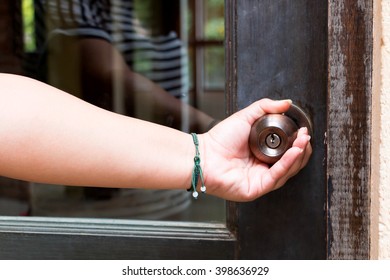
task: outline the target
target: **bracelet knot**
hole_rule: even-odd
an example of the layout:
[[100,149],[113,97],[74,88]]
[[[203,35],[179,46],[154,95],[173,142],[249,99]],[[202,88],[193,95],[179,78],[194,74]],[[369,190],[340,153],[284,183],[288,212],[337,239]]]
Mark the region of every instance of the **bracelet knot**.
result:
[[196,200],[198,196],[197,187],[199,179],[200,177],[201,183],[201,187],[200,189],[202,193],[206,193],[206,187],[204,183],[204,181],[202,169],[200,165],[201,159],[200,160],[199,143],[198,138],[196,133],[191,133],[195,147],[196,152],[194,158],[194,166],[192,174],[191,187],[187,190],[193,192],[192,195]]

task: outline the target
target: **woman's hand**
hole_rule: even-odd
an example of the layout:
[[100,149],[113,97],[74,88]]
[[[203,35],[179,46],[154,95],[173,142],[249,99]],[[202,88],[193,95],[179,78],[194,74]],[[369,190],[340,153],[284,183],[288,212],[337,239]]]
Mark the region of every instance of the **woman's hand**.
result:
[[283,156],[280,160],[270,167],[266,164],[260,161],[251,153],[248,142],[250,131],[252,126],[257,119],[268,113],[282,113],[288,110],[291,104],[290,100],[275,101],[268,99],[263,99],[252,104],[246,108],[234,114],[220,123],[208,132],[200,136],[201,155],[207,193],[229,200],[236,201],[250,201],[278,188],[285,184],[288,179],[300,171],[307,163],[312,152],[307,128],[301,128],[293,145]]

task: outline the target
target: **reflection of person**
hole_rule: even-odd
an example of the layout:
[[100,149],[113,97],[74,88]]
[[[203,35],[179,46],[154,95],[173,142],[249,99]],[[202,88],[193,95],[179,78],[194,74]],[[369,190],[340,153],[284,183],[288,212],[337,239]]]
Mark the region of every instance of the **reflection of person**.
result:
[[[0,74],[0,169],[0,175],[23,180],[57,184],[126,188],[189,189],[194,162],[195,149],[192,138],[189,134],[173,129],[117,114],[101,109],[52,87],[28,78],[6,74]],[[248,140],[251,126],[256,119],[267,113],[280,113],[286,111],[291,103],[287,101],[274,101],[263,99],[236,113],[220,123],[206,133],[199,135],[199,149],[201,162],[207,193],[229,200],[240,201],[252,200],[281,186],[307,163],[311,153],[310,139],[305,128],[301,128],[293,145],[277,163],[270,167],[254,158],[249,149]]]
[[[204,132],[213,124],[213,120],[210,116],[183,103],[180,98],[187,95],[188,90],[186,52],[181,41],[173,31],[165,35],[152,36],[149,31],[142,27],[134,14],[133,1],[129,0],[110,1],[106,0],[89,1],[85,0],[72,0],[52,1],[40,0],[49,23],[47,27],[52,41],[59,37],[72,40],[72,49],[79,51],[78,55],[73,54],[61,45],[61,50],[57,55],[79,57],[82,76],[83,98],[89,102],[107,109],[106,104],[112,102],[113,88],[118,85],[124,91],[125,113],[132,116],[139,117],[138,112],[150,107],[152,111],[151,115],[141,117],[151,121],[177,128],[182,128],[182,111],[188,112],[189,127],[193,131]],[[56,80],[66,78],[59,74]],[[124,108],[115,108],[120,112]]]

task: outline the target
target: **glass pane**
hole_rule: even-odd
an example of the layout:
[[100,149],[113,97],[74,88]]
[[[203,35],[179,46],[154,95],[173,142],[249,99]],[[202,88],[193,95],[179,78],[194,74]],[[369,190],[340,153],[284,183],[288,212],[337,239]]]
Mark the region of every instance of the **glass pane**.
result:
[[208,0],[204,2],[204,8],[205,20],[204,29],[205,27],[204,34],[204,38],[208,40],[224,40],[224,0]]
[[[8,59],[0,62],[0,71],[20,74],[36,78],[72,94],[102,108],[185,131],[201,133],[206,124],[197,123],[197,115],[182,107],[191,100],[189,94],[189,67],[194,64],[187,48],[189,35],[187,26],[189,15],[182,15],[186,1],[135,0],[87,1],[90,5],[80,5],[80,0],[61,0],[57,1],[39,0],[24,0],[21,5],[16,1],[8,1],[9,9],[0,10],[0,54]],[[194,202],[190,193],[182,190],[146,190],[45,185],[0,178],[0,215],[20,215],[74,217],[153,219],[191,221],[225,221],[225,201],[207,195]],[[208,82],[212,86],[219,86],[222,78],[214,68],[206,69]],[[223,116],[224,106],[211,98],[208,107],[214,109],[213,115]],[[212,17],[221,9],[214,6],[207,14],[207,21],[212,23]],[[7,26],[16,27],[10,32],[4,32]],[[213,55],[221,56],[221,50],[214,50]],[[215,27],[210,27],[210,34],[216,34]],[[194,112],[208,106],[198,106]]]
[[33,0],[22,0],[22,16],[23,22],[24,44],[24,50],[27,52],[31,52],[36,50],[35,33],[35,28],[34,21],[35,23],[34,13]]
[[209,90],[210,89],[218,89],[223,90],[224,88],[225,78],[224,49],[221,45],[216,47],[210,47],[206,48],[204,52],[205,78],[205,88]]

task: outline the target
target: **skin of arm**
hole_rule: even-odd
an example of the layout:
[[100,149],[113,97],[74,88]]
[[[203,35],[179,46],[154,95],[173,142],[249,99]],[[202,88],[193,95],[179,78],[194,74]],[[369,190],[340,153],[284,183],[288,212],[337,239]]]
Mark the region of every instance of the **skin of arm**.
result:
[[[126,188],[187,189],[190,185],[195,150],[191,135],[177,130],[103,110],[55,88],[28,78],[7,74],[0,74],[0,175],[23,180],[55,184]],[[207,133],[199,135],[201,162],[208,193],[225,199],[237,201],[250,201],[281,186],[307,163],[311,153],[310,139],[306,129],[301,129],[291,149],[275,164],[271,168],[255,159],[249,151],[248,140],[250,128],[256,119],[266,113],[281,113],[288,109],[292,102],[263,99],[236,113],[220,123]]]

